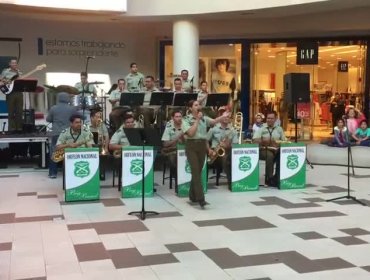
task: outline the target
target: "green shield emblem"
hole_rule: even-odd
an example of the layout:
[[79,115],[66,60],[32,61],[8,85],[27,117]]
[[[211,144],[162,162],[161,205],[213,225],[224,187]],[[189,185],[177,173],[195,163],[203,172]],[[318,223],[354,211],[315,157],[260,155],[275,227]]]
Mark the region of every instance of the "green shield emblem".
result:
[[131,161],[131,163],[130,170],[131,174],[136,175],[141,175],[143,171],[143,160],[139,159],[135,159]]
[[191,174],[191,170],[190,165],[188,161],[189,160],[186,160],[185,167],[185,172]]
[[251,157],[247,156],[244,156],[239,158],[239,166],[238,164],[239,170],[243,171],[247,171],[251,169],[252,165],[251,164]]
[[74,175],[77,177],[82,178],[87,177],[90,173],[89,162],[85,161],[74,162]]
[[287,167],[288,169],[292,169],[292,170],[297,168],[299,164],[298,163],[298,156],[293,154],[294,155],[288,155],[287,158]]

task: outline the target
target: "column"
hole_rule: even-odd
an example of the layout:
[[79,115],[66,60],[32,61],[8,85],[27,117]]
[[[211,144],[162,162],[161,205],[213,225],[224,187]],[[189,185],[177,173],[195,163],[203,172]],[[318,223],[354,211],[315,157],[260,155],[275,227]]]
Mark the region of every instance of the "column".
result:
[[192,21],[186,20],[181,20],[174,22],[173,27],[173,74],[178,75],[181,73],[181,70],[186,69],[189,71],[189,79],[194,78],[193,83],[194,87],[198,88],[199,80],[199,34],[198,27],[197,23]]

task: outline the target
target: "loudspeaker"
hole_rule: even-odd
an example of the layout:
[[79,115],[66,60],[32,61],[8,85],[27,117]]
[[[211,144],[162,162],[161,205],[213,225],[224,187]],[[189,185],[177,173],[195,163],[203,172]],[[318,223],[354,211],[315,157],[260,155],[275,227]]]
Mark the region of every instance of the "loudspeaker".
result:
[[308,73],[289,73],[284,75],[284,90],[285,94],[284,98],[286,102],[290,103],[305,102],[310,102],[310,74]]

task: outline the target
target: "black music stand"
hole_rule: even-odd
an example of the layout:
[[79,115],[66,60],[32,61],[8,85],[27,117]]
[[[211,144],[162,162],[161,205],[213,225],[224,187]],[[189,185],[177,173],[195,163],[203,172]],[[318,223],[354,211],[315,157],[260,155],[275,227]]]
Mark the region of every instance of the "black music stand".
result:
[[[129,141],[130,145],[135,146],[142,146],[142,158],[143,162],[142,179],[142,207],[141,211],[134,211],[127,213],[130,215],[139,215],[141,220],[145,220],[147,214],[158,215],[160,213],[153,211],[146,211],[145,208],[145,181],[144,183],[145,177],[145,146],[161,147],[162,143],[161,144],[161,139],[158,133],[155,129],[151,128],[130,128],[128,129],[124,129],[125,134]],[[153,151],[154,154],[154,148]]]
[[224,106],[228,105],[230,94],[228,93],[215,93],[213,94],[208,94],[207,98],[206,107],[217,107],[217,109],[222,106]]
[[159,113],[159,125],[160,133],[162,136],[162,132],[163,114],[165,106],[170,105],[172,105],[174,94],[173,92],[153,92],[151,96],[150,102],[149,105],[154,106],[158,105],[160,106]]
[[193,100],[197,100],[198,93],[177,93],[175,94],[174,95],[173,105],[176,106],[183,106],[187,107],[189,102],[189,101]]
[[120,100],[120,106],[130,106],[131,108],[133,107],[140,106],[143,104],[145,93],[121,93]]
[[[37,85],[38,81],[34,79],[15,79],[14,82],[13,89],[11,94],[20,94],[20,92],[24,93],[28,93],[29,107],[30,105],[31,106],[31,102],[29,92],[35,92]],[[34,110],[32,113],[31,107],[29,109],[29,119],[33,119],[33,121],[34,122],[30,124],[28,123],[23,125],[22,129],[27,132],[32,132],[35,130],[34,115]],[[23,117],[25,121],[27,119],[26,102],[24,102],[24,108]],[[33,118],[32,118],[31,114],[33,114]]]

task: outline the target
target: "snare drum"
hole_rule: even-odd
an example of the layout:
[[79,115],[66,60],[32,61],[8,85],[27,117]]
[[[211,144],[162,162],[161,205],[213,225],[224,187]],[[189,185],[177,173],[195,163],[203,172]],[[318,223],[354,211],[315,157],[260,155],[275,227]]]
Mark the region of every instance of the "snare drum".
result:
[[75,95],[71,97],[70,105],[76,107],[81,107],[82,103],[81,101],[81,97],[79,95]]
[[95,98],[92,96],[85,96],[84,99],[84,105],[88,108],[94,108],[96,104],[97,103]]

